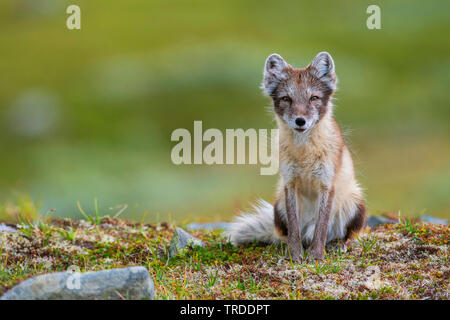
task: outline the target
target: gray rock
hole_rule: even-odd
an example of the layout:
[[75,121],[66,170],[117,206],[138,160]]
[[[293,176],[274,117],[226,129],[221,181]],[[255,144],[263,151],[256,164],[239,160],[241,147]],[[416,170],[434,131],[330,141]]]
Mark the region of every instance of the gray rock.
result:
[[83,273],[63,272],[53,273],[37,276],[24,281],[12,288],[0,297],[0,300],[110,300],[118,300],[123,298],[132,300],[147,299],[153,299],[155,294],[154,284],[146,268],[142,267],[128,267],[130,268],[103,270],[103,271]]
[[214,222],[212,223],[191,223],[186,226],[187,229],[192,231],[193,230],[197,230],[201,229],[206,230],[212,230],[219,229],[228,230],[231,224],[232,223],[222,222]]
[[395,220],[390,219],[380,216],[369,216],[369,217],[366,222],[366,225],[372,228],[374,228],[377,226],[385,224],[394,224],[399,223]]
[[426,215],[421,215],[420,218],[422,222],[430,223],[435,224],[448,225],[448,220],[434,217]]
[[194,237],[182,229],[178,227],[177,227],[174,233],[169,249],[169,256],[172,257],[178,254],[183,250],[187,249],[189,247],[201,246],[202,248],[205,244],[200,240]]
[[17,232],[17,230],[8,226],[4,224],[0,224],[0,232]]

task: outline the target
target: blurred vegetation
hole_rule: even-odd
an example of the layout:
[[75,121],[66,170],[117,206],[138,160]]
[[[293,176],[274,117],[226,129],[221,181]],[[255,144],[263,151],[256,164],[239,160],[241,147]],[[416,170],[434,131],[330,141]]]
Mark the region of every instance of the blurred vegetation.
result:
[[[382,30],[366,29],[366,8],[374,1],[239,1],[235,0],[221,1],[148,1],[5,0],[0,2],[0,149],[0,201],[11,208],[7,201],[25,192],[34,200],[42,202],[42,213],[56,208],[54,215],[82,217],[76,205],[78,200],[92,212],[95,197],[103,208],[128,204],[121,217],[139,218],[147,209],[147,220],[181,219],[210,220],[228,219],[259,196],[272,201],[277,176],[259,176],[259,166],[176,166],[170,161],[171,131],[180,127],[192,130],[194,120],[203,120],[203,128],[274,128],[273,116],[265,109],[271,103],[259,90],[264,60],[270,53],[278,52],[295,66],[306,66],[318,51],[328,51],[334,56],[339,82],[335,114],[343,129],[347,132],[360,180],[365,188],[370,212],[401,211],[402,215],[414,215],[423,210],[432,215],[450,218],[450,95],[448,90],[450,82],[449,42],[444,39],[449,29],[450,1],[439,0],[426,2],[416,0],[376,1],[381,8]],[[70,4],[79,4],[82,12],[82,30],[66,29],[66,7]],[[12,211],[3,207],[2,213]]]

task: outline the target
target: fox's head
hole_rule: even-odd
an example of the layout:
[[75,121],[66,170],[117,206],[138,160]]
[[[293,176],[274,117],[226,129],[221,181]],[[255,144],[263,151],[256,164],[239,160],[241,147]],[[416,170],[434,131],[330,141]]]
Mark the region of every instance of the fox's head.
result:
[[263,86],[264,92],[273,99],[275,113],[289,128],[297,132],[308,134],[326,113],[331,106],[330,100],[336,88],[336,78],[334,64],[332,57],[326,52],[320,52],[306,68],[295,68],[290,65],[278,54],[272,54],[267,58],[264,69],[264,77]]

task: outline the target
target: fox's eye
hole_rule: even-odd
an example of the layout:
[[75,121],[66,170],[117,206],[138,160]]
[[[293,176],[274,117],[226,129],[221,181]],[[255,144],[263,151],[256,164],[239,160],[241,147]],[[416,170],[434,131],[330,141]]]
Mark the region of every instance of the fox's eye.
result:
[[283,101],[287,102],[291,102],[291,98],[287,96],[284,96],[280,99]]
[[310,99],[311,102],[314,101],[321,99],[317,96],[312,96]]

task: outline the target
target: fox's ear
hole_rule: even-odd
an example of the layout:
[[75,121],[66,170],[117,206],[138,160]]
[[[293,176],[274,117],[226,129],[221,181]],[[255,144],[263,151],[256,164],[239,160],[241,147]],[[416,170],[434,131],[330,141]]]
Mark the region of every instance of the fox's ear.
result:
[[271,95],[274,91],[280,81],[285,80],[287,77],[285,68],[286,69],[289,65],[280,55],[276,54],[271,54],[266,60],[264,70],[263,90],[266,94]]
[[331,56],[328,52],[320,52],[314,59],[308,67],[310,69],[311,73],[315,75],[315,76],[328,82],[333,89],[335,89],[336,81],[336,76],[335,71],[334,62]]

